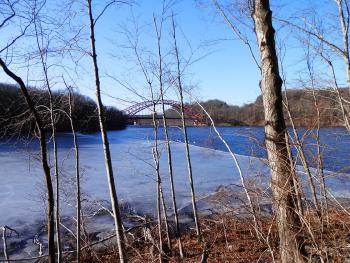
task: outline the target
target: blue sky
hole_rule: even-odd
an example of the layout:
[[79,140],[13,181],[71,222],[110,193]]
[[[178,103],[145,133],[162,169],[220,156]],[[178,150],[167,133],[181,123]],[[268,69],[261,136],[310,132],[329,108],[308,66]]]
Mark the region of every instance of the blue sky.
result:
[[[178,34],[181,39],[184,35],[190,43],[193,49],[203,45],[206,46],[198,51],[198,57],[203,55],[204,57],[189,67],[186,72],[190,76],[186,79],[196,86],[194,92],[197,97],[204,100],[211,99],[220,99],[225,101],[230,104],[236,104],[241,105],[245,103],[253,102],[260,92],[258,85],[260,76],[257,69],[249,55],[248,51],[240,41],[236,40],[229,29],[222,21],[221,17],[217,16],[212,8],[199,8],[194,1],[183,1],[177,2],[174,8],[178,25]],[[128,16],[132,12],[142,26],[146,24],[145,30],[151,35],[151,37],[141,39],[141,42],[151,50],[156,48],[156,43],[152,35],[152,27],[148,24],[152,22],[152,17],[153,13],[158,14],[161,12],[161,1],[154,1],[144,0],[131,9],[127,7],[121,8],[117,10],[110,11],[101,22],[100,28],[105,27],[98,35],[97,45],[101,54],[101,47],[111,50],[115,50],[115,48],[109,46],[111,33],[120,30],[128,20]],[[100,56],[100,64],[111,65],[110,56],[106,54]],[[179,51],[188,55],[188,45],[183,40]],[[123,75],[124,68],[118,64],[113,67]],[[115,21],[115,11],[120,14],[121,21]],[[169,32],[164,32],[164,38],[169,38]],[[125,51],[122,49],[118,49],[116,53]],[[123,43],[123,36],[118,39]],[[124,64],[121,60],[120,64]],[[108,28],[103,26],[108,25]]]
[[[239,41],[210,4],[211,1],[197,0],[178,0],[173,7],[178,28],[180,52],[185,59],[190,54],[188,41],[193,49],[200,47],[194,58],[205,56],[187,68],[185,81],[189,85],[195,85],[193,92],[195,96],[202,100],[219,99],[231,104],[238,105],[253,102],[260,93],[258,85],[260,76],[256,66],[250,56],[247,47]],[[156,42],[152,22],[152,16],[161,14],[162,0],[139,0],[133,7],[125,6],[111,7],[100,20],[96,28],[97,48],[103,91],[110,96],[104,96],[104,102],[109,105],[114,105],[122,109],[129,105],[126,101],[139,101],[140,99],[110,77],[111,75],[128,84],[142,93],[147,94],[144,90],[145,83],[140,72],[132,61],[134,59],[130,50],[125,48],[126,42],[125,37],[122,33],[126,28],[133,29],[132,16],[141,28],[140,47],[152,52],[156,52]],[[299,83],[297,79],[301,78],[306,65],[302,58],[303,51],[290,30],[279,29],[278,23],[274,22],[278,39],[283,39],[286,44],[286,55],[284,66],[288,79],[288,87],[298,87]],[[271,1],[273,12],[279,16],[293,16],[293,13],[309,5],[313,6],[312,11],[319,15],[337,11],[335,5],[326,0],[316,1],[309,0],[301,1],[284,1]],[[90,58],[86,57],[80,61],[81,69],[76,76],[72,76],[81,93],[94,98],[94,83]],[[163,49],[166,53],[171,46],[169,31],[170,21],[165,22],[163,37]],[[34,80],[32,84],[37,85],[41,70],[32,65],[28,78]],[[27,71],[24,67],[18,64],[10,66],[26,79]],[[85,9],[81,9],[77,20],[84,24],[88,21]],[[95,0],[94,11],[96,15],[101,9],[103,1]],[[33,48],[33,43],[19,43],[25,51]],[[339,84],[344,84],[343,70],[339,70]],[[7,77],[0,73],[1,81],[12,82]],[[248,36],[254,43],[255,37],[248,29]],[[53,75],[60,75],[58,68],[49,73]],[[208,7],[198,6],[198,2],[207,2]],[[81,45],[89,48],[89,42],[87,41]],[[9,36],[12,30],[2,35]],[[52,0],[47,3],[60,3]],[[56,88],[63,88],[59,83]],[[342,69],[341,63],[336,67]]]

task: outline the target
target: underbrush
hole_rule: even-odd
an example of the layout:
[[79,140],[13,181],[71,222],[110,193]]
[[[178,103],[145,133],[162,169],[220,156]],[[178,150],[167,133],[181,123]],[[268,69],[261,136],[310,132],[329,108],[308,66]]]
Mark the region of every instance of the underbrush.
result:
[[[161,254],[164,262],[235,262],[239,263],[252,262],[278,262],[279,245],[276,224],[272,218],[260,218],[258,223],[259,227],[258,235],[255,229],[253,220],[248,218],[238,218],[229,214],[212,216],[201,220],[202,236],[199,241],[194,230],[189,227],[182,228],[181,238],[185,257],[180,257],[176,239],[172,236],[171,243],[171,250],[167,244],[166,235],[162,236],[163,242],[163,253],[160,254],[158,229],[156,224],[148,223],[127,234],[127,254],[130,262],[159,262]],[[345,262],[350,259],[350,216],[346,213],[334,210],[329,212],[327,220],[321,221],[319,216],[313,213],[305,215],[300,235],[304,240],[304,247],[307,253],[307,262]],[[97,248],[92,247],[84,251],[82,263],[96,262],[102,262],[111,263],[118,262],[118,252],[114,243]]]

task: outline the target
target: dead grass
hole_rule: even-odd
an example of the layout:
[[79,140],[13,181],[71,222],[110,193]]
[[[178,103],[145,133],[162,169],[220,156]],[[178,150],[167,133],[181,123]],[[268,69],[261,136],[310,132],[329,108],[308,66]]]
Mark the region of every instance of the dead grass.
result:
[[[239,263],[254,262],[273,262],[272,253],[277,263],[278,261],[278,241],[275,222],[270,218],[263,218],[259,220],[262,236],[263,237],[257,238],[251,219],[239,219],[229,215],[218,215],[208,219],[202,219],[201,223],[203,234],[202,241],[199,242],[193,229],[187,229],[182,236],[183,245],[185,253],[185,257],[182,260],[179,255],[175,240],[172,241],[172,254],[166,246],[164,250],[169,252],[163,255],[164,262],[201,262],[204,251],[208,258],[206,262],[235,262]],[[337,211],[331,211],[329,214],[329,224],[326,222],[320,222],[319,218],[312,214],[305,216],[305,221],[310,231],[304,226],[302,235],[305,239],[305,247],[310,256],[309,258],[310,262],[318,262],[320,255],[327,262],[344,262],[346,257],[350,254],[349,242],[350,236],[350,218],[347,214]],[[149,228],[148,237],[151,232],[152,239],[145,238],[145,229],[140,229],[133,233],[133,237],[128,236],[128,256],[130,262],[159,262],[159,250],[157,246],[158,241],[157,232],[157,227],[154,225]],[[111,263],[118,262],[118,254],[115,246],[109,246],[102,250],[85,252],[83,261],[84,263],[101,262]],[[162,240],[166,241],[165,236]]]

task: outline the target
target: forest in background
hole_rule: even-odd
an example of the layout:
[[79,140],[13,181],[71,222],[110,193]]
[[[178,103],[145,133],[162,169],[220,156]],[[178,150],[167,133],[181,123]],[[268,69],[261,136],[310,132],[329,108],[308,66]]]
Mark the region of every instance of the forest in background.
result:
[[[343,99],[349,101],[350,97],[349,89],[345,88],[340,88],[336,90],[331,88],[325,89],[310,89],[305,88],[301,89],[289,89],[283,92],[284,106],[284,115],[287,126],[291,126],[291,123],[286,106],[286,95],[288,100],[290,113],[296,126],[312,128],[316,126],[318,122],[317,118],[314,94],[317,105],[320,110],[320,118],[319,123],[321,127],[344,127],[344,121],[340,107],[337,92],[338,91]],[[214,99],[201,102],[201,105],[205,108],[217,125],[238,126],[264,126],[264,116],[262,95],[259,95],[254,102],[242,105],[243,106],[232,105],[220,100]],[[206,116],[202,109],[195,103],[191,103],[186,105],[196,112],[201,113],[205,120]],[[170,117],[180,116],[177,110],[169,109],[166,114]],[[346,105],[344,110],[349,111]],[[211,125],[208,119],[206,124]]]
[[[23,135],[33,132],[35,126],[35,122],[29,110],[25,100],[20,90],[17,86],[8,84],[0,83],[0,135],[4,136]],[[74,105],[72,115],[74,119],[77,131],[84,133],[90,133],[99,131],[98,118],[96,107],[96,103],[90,98],[78,93],[74,93]],[[56,128],[58,132],[70,132],[71,128],[68,113],[69,109],[67,92],[61,91],[54,91],[53,97],[55,108],[55,118]],[[46,128],[49,133],[51,128],[49,112],[42,109],[49,107],[49,96],[47,92],[36,88],[30,88],[30,93],[34,101],[40,112]],[[105,112],[106,126],[108,130],[117,130],[126,128],[126,119],[122,112],[116,108],[105,106]]]

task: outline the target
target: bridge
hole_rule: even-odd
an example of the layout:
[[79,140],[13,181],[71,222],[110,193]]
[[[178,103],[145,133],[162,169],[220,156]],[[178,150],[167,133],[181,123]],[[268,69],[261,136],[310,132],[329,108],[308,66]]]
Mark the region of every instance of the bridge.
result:
[[[138,114],[141,112],[148,109],[152,110],[155,101],[155,105],[163,105],[161,100],[154,101],[150,100],[134,104],[123,110],[123,112],[127,117],[129,123],[133,123],[135,124],[142,120],[152,119],[152,114]],[[193,121],[195,126],[203,122],[203,115],[188,105],[184,105],[185,118]],[[167,116],[167,119],[176,120],[180,120],[181,118],[180,112],[181,108],[180,102],[172,100],[163,100],[164,105],[169,106],[173,109],[179,113],[178,116]],[[159,119],[163,117],[162,115],[156,115],[156,118]]]

